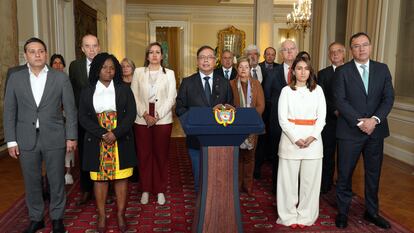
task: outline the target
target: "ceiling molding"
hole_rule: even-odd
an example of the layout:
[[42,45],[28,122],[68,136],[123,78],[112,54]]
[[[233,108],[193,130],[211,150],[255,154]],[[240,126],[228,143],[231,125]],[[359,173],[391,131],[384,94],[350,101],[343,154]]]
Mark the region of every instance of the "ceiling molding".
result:
[[[186,6],[170,5],[160,5],[138,4],[128,4],[126,14],[126,21],[168,20],[187,21],[191,21],[194,23],[210,23],[212,22],[222,24],[228,24],[228,22],[236,22],[246,24],[253,24],[253,6],[202,6],[190,5]],[[273,18],[275,23],[286,22],[286,15],[291,12],[292,7],[288,5],[282,5],[273,8]]]
[[148,13],[148,19],[153,21],[160,20],[178,21],[189,21],[191,17],[191,15],[189,14],[180,14],[172,13],[168,14],[164,13]]

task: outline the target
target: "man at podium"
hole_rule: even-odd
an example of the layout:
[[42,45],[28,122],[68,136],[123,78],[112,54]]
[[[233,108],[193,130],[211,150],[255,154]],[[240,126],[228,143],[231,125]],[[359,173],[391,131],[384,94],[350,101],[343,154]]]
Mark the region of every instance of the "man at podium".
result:
[[[213,48],[207,45],[204,45],[197,50],[197,63],[198,71],[190,76],[182,80],[176,99],[176,115],[179,117],[188,111],[190,107],[213,107],[218,104],[233,104],[233,99],[232,92],[228,80],[218,74],[214,74],[216,59]],[[200,144],[198,140],[195,136],[187,136],[186,141],[192,165],[192,170],[194,178],[194,186],[196,193],[199,189],[200,167]]]

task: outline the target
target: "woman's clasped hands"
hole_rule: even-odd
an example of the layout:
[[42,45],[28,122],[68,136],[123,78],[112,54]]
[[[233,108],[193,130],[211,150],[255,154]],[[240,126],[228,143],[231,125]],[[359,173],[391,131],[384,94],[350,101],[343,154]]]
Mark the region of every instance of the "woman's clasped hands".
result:
[[312,142],[316,140],[317,139],[312,136],[310,136],[305,139],[300,139],[294,143],[300,148],[303,149],[308,147]]

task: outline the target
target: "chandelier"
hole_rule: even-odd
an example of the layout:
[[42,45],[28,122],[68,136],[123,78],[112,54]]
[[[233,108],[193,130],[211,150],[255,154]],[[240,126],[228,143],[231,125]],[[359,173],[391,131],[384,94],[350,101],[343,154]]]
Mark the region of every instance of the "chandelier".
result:
[[312,12],[311,8],[312,2],[311,0],[298,0],[298,3],[293,3],[293,11],[287,15],[287,24],[296,30],[302,30],[304,33],[310,26],[311,16]]

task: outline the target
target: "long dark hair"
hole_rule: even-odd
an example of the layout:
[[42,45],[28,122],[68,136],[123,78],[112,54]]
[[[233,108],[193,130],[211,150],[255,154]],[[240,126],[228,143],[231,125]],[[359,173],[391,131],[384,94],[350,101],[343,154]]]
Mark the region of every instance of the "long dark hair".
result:
[[53,54],[50,59],[50,66],[52,66],[55,59],[57,59],[57,58],[61,60],[63,67],[66,67],[65,61],[62,55],[60,54]]
[[[292,71],[294,71],[297,64],[302,61],[306,63],[308,67],[310,72],[309,77],[306,82],[306,85],[309,90],[312,91],[316,88],[317,84],[316,85],[316,80],[314,71],[310,61],[311,60],[306,57],[302,56],[297,56],[292,65]],[[297,80],[296,75],[292,73],[291,80],[292,81],[288,84],[292,90],[296,90],[295,84],[296,86]]]
[[116,57],[114,55],[106,53],[98,53],[94,58],[91,64],[89,75],[89,82],[91,86],[95,86],[97,82],[99,79],[99,75],[102,68],[106,60],[110,59],[113,61],[115,68],[115,72],[113,80],[115,84],[120,84],[123,82],[122,79],[122,69],[120,64]]
[[166,73],[165,67],[163,65],[163,54],[164,54],[161,44],[158,42],[152,42],[154,43],[150,43],[147,47],[145,51],[145,58],[144,67],[148,67],[149,66],[149,62],[148,59],[150,50],[152,46],[158,46],[160,49],[162,57],[161,60],[161,66],[164,74],[165,73]]

